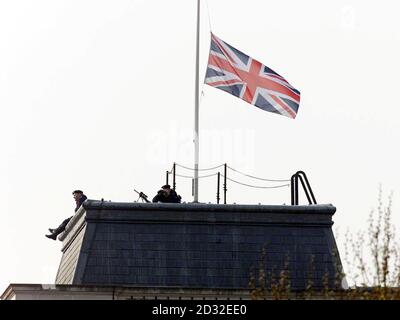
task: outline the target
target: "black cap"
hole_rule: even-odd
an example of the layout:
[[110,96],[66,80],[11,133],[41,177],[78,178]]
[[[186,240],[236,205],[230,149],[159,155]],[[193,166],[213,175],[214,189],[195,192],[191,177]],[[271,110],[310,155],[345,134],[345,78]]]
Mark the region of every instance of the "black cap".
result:
[[167,184],[161,187],[163,189],[170,189],[171,187],[171,186]]

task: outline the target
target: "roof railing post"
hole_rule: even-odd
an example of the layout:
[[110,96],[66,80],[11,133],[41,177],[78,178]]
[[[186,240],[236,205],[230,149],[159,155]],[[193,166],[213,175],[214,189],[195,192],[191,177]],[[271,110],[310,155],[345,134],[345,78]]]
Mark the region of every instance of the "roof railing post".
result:
[[298,205],[299,203],[298,185],[298,173],[296,173],[295,176],[295,182],[294,180],[295,188],[295,200],[294,198],[295,205]]
[[176,164],[174,161],[173,166],[173,190],[177,189],[176,188]]
[[291,177],[291,205],[295,205],[295,175],[297,174],[293,174]]
[[218,172],[217,177],[217,204],[219,204],[220,200],[220,172]]
[[224,183],[223,187],[224,193],[224,204],[226,204],[226,200],[227,186],[227,165],[225,162],[224,167]]

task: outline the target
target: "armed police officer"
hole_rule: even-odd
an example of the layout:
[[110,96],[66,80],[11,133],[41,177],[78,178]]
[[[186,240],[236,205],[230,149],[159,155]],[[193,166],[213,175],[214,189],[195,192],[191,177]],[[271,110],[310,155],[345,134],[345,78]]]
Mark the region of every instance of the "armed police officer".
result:
[[165,185],[158,191],[157,195],[153,198],[152,202],[155,203],[159,202],[168,203],[180,203],[181,201],[181,196],[176,193],[175,190],[171,189],[170,185]]

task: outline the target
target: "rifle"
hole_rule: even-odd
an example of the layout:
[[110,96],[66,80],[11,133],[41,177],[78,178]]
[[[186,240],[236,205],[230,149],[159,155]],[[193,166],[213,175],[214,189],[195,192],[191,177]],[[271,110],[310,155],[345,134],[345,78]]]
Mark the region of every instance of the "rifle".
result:
[[142,192],[138,192],[135,188],[134,190],[135,192],[139,194],[139,198],[140,198],[146,202],[146,203],[150,203],[149,199],[148,201],[148,196]]

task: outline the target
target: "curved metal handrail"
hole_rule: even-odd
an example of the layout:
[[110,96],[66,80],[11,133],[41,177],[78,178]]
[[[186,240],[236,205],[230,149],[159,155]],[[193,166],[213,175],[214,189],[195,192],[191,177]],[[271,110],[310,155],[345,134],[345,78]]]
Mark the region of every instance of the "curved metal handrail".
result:
[[309,204],[317,204],[314,194],[312,190],[308,179],[304,171],[297,171],[296,173],[292,175],[291,180],[291,204],[294,205],[298,205],[299,203],[298,190],[298,181],[300,180],[301,183]]

